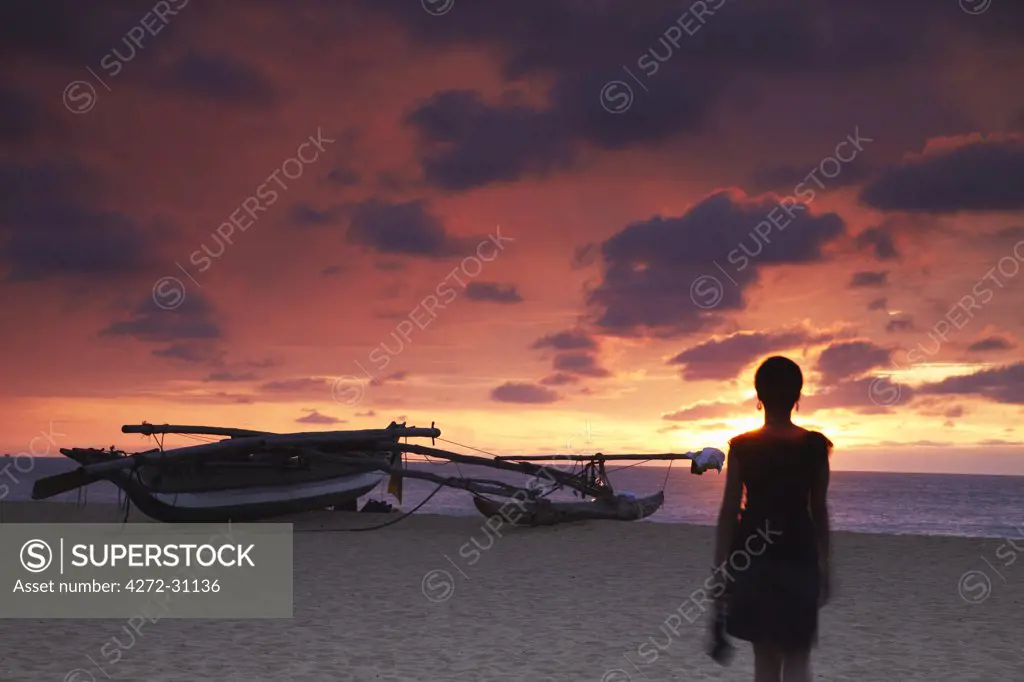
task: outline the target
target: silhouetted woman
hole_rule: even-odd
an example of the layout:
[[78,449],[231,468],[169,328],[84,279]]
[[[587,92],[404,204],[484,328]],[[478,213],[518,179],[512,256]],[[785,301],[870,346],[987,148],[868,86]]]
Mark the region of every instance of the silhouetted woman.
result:
[[755,657],[755,682],[810,682],[810,652],[817,639],[818,609],[828,600],[831,575],[829,560],[829,526],[826,497],[829,480],[829,457],[832,444],[822,433],[809,431],[793,424],[790,417],[800,398],[803,380],[799,366],[787,358],[777,356],[767,359],[755,373],[758,409],[765,409],[765,426],[737,437],[730,442],[726,483],[718,525],[715,567],[721,567],[718,580],[729,585],[724,596],[727,633],[752,643]]

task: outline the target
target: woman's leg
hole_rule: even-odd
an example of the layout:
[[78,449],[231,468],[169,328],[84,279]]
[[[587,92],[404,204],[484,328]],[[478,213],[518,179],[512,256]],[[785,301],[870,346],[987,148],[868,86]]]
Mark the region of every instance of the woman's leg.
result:
[[789,651],[784,654],[783,661],[783,669],[782,682],[812,682],[812,676],[810,662],[810,656],[811,650],[808,648],[803,650]]
[[777,649],[770,646],[754,644],[755,670],[755,675],[754,682],[782,682],[782,678],[783,654]]

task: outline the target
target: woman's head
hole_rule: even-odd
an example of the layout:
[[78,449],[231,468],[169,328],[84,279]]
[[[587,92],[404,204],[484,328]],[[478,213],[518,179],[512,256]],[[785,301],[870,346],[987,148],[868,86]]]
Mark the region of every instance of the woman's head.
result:
[[755,387],[758,398],[767,410],[791,410],[800,397],[802,386],[802,373],[798,365],[790,359],[780,356],[773,356],[764,361],[758,369],[755,375]]

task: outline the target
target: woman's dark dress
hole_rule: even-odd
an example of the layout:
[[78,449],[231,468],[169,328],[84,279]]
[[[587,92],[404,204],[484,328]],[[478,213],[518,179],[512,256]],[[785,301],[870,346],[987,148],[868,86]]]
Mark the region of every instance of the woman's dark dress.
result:
[[812,485],[828,462],[830,443],[822,433],[808,432],[799,439],[787,439],[755,432],[737,437],[730,444],[730,466],[738,466],[746,499],[725,571],[729,578],[727,632],[734,637],[787,650],[808,649],[816,642],[820,586],[816,536],[809,509],[809,498]]

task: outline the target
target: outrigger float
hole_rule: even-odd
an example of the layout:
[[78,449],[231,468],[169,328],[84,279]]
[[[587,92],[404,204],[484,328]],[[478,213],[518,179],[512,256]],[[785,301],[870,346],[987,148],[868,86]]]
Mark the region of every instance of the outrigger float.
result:
[[[65,448],[60,452],[80,465],[74,470],[37,480],[34,486],[32,499],[46,499],[104,480],[116,485],[146,515],[165,523],[251,521],[326,508],[354,508],[356,501],[389,479],[389,489],[400,498],[402,478],[420,479],[472,493],[477,510],[486,516],[503,516],[514,525],[535,526],[590,519],[638,520],[652,515],[664,504],[664,491],[641,497],[614,492],[604,464],[615,461],[691,460],[691,473],[702,474],[708,469],[723,470],[725,455],[714,447],[686,454],[562,456],[471,456],[399,440],[413,438],[440,439],[440,429],[412,427],[392,422],[386,429],[277,434],[255,430],[200,426],[143,424],[122,426],[122,433],[154,437],[159,447],[132,454],[117,449]],[[526,487],[486,478],[442,476],[407,466],[408,454],[524,474],[531,480]],[[224,438],[218,441],[172,449],[162,448],[165,434]],[[582,499],[571,501],[552,500],[551,493],[567,488]],[[541,462],[572,464],[571,471]]]

